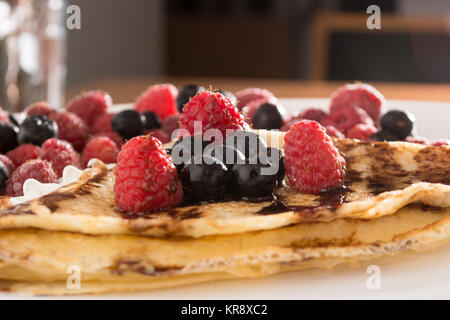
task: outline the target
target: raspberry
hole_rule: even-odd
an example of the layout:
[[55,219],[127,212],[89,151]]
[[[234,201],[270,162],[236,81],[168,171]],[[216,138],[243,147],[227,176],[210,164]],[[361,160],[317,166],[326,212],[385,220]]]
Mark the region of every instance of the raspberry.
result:
[[16,167],[12,160],[10,159],[5,155],[0,154],[0,161],[5,165],[8,170],[9,174],[11,175],[16,168]]
[[115,142],[119,149],[122,147],[125,142],[123,138],[115,132],[102,132],[104,133],[100,133],[94,136],[93,138],[98,137],[106,137],[110,139],[114,142]]
[[183,111],[180,117],[180,128],[187,129],[191,135],[194,135],[194,122],[198,121],[201,122],[202,128],[202,133],[209,129],[214,128],[220,130],[225,137],[227,129],[236,130],[242,130],[244,127],[244,123],[243,116],[232,103],[230,99],[217,92],[206,91],[196,95],[184,106]]
[[178,115],[171,115],[173,116],[169,116],[163,121],[161,129],[165,131],[169,136],[170,137],[175,130],[179,128],[179,122],[180,116]]
[[448,146],[450,145],[450,141],[445,139],[438,139],[440,140],[436,140],[431,143],[431,145],[436,146]]
[[171,141],[170,136],[164,131],[160,129],[156,129],[158,130],[153,130],[146,132],[146,135],[150,134],[154,137],[161,141],[163,144],[167,143]]
[[2,109],[4,108],[0,107],[0,122],[7,122],[9,123],[10,121],[8,113],[4,110]]
[[29,160],[38,158],[41,152],[41,148],[37,146],[30,144],[23,144],[14,149],[10,151],[6,154],[7,157],[12,160],[16,167],[18,167],[24,163]]
[[95,122],[93,124],[91,128],[91,130],[93,134],[97,134],[107,132],[113,132],[113,131],[111,123],[112,118],[116,115],[113,113],[105,113],[97,118]]
[[50,118],[57,123],[58,129],[58,138],[66,141],[72,144],[73,148],[78,151],[82,150],[88,138],[89,134],[89,129],[83,120],[75,114],[70,112],[64,112],[51,114]]
[[335,127],[331,126],[325,126],[327,135],[337,138],[341,138],[339,139],[345,138],[345,135],[337,129]]
[[47,140],[42,146],[42,151],[40,155],[40,159],[46,160],[52,163],[52,166],[57,176],[61,177],[66,166],[71,165],[80,168],[80,159],[79,155],[73,148],[71,144],[63,140],[53,138]]
[[385,99],[381,93],[373,87],[367,84],[349,84],[339,89],[332,94],[330,106],[330,113],[333,113],[342,107],[359,107],[366,111],[372,119],[377,128],[378,127],[385,103]]
[[326,133],[325,128],[315,121],[303,120],[292,125],[291,129],[286,133],[284,149],[285,155],[285,167],[289,183],[297,190],[305,193],[318,194],[320,191],[339,186],[343,183],[345,174],[346,164],[345,159],[340,155],[338,150],[334,145],[331,139]]
[[377,130],[373,125],[369,124],[358,124],[348,130],[346,137],[352,139],[367,140],[374,134],[378,131]]
[[162,121],[168,116],[178,113],[176,102],[178,91],[176,87],[171,84],[161,84],[159,85],[154,85],[150,87],[139,96],[137,100],[135,105],[135,109],[140,112],[148,111],[152,111],[156,113]]
[[276,100],[275,96],[269,91],[265,89],[257,88],[249,88],[242,90],[235,93],[236,98],[238,102],[237,101],[237,106],[238,110],[241,110],[253,100],[266,99],[265,103],[266,102],[272,99]]
[[313,120],[319,122],[327,115],[323,110],[315,108],[310,108],[300,113],[299,117],[306,120]]
[[429,142],[428,139],[424,137],[420,137],[408,136],[409,137],[405,138],[405,141],[408,142],[420,144],[426,145],[430,143]]
[[84,149],[82,155],[82,163],[83,167],[86,167],[90,159],[98,159],[107,164],[116,162],[119,151],[117,144],[108,137],[100,136],[101,137],[96,137],[89,140]]
[[45,102],[41,101],[43,102],[38,102],[31,105],[26,108],[24,112],[27,116],[32,115],[43,115],[49,117],[54,113],[56,112],[50,105]]
[[112,105],[112,99],[110,95],[104,92],[100,91],[91,91],[76,97],[70,101],[67,106],[67,111],[74,113],[80,117],[89,127],[93,124],[97,118],[107,112],[108,108]]
[[358,124],[369,124],[373,126],[373,122],[369,115],[362,109],[358,107],[350,106],[343,106],[337,109],[336,109],[327,116],[322,119],[321,123],[325,126],[330,125],[336,127],[340,131],[344,133],[349,129]]
[[183,195],[181,183],[178,177],[177,171],[170,157],[163,148],[161,142],[150,135],[148,136],[140,136],[133,138],[124,145],[118,156],[118,162],[114,172],[116,178],[114,187],[116,204],[123,210],[127,212],[133,212],[152,211],[169,208],[175,206],[181,202]]
[[42,183],[53,183],[57,181],[57,177],[54,171],[50,162],[43,160],[39,159],[35,159],[25,163],[20,166],[14,171],[10,177],[7,183],[6,190],[6,194],[10,196],[23,196],[23,185],[27,179],[34,179]]

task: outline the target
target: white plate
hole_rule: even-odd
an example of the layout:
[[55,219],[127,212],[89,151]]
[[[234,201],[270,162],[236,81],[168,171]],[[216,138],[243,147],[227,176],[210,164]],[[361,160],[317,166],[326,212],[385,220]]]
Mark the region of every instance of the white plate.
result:
[[[450,243],[430,252],[420,253],[406,253],[392,257],[386,257],[361,264],[360,267],[352,269],[345,265],[340,266],[331,271],[319,270],[314,269],[280,274],[264,278],[221,281],[142,293],[87,296],[63,297],[65,299],[100,299],[232,299],[412,299],[450,299]],[[438,102],[391,100],[388,104],[388,109],[401,109],[410,111],[416,116],[419,135],[432,139],[439,138],[450,138],[450,103]],[[279,99],[289,113],[313,106],[327,109],[328,99]],[[370,275],[366,271],[369,265],[375,265],[379,267],[381,272],[381,289],[368,289],[366,283]],[[1,293],[0,298],[5,299],[16,299],[25,297]],[[119,105],[117,109],[124,108],[128,105]],[[49,297],[44,299],[53,299]]]

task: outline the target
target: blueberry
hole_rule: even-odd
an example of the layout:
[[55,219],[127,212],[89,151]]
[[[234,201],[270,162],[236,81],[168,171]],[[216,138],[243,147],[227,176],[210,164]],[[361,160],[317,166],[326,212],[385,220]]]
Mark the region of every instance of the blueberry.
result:
[[258,129],[280,129],[283,123],[283,116],[278,106],[274,104],[267,102],[258,107],[258,108],[255,112],[252,120],[253,124],[253,128]]
[[415,118],[411,113],[399,110],[392,110],[383,115],[380,125],[383,130],[387,130],[393,133],[399,140],[403,140],[407,137],[411,135],[413,131],[415,123]]
[[203,202],[219,201],[223,198],[227,177],[228,171],[226,167],[220,160],[205,155],[201,155],[192,158],[192,160],[187,163],[181,171],[180,176],[184,194],[187,200]]
[[17,121],[13,115],[14,114],[8,113],[8,117],[11,123],[17,126],[18,128],[19,124],[18,121]]
[[[268,149],[267,147],[267,153],[268,159],[277,170],[277,186],[281,186],[283,180],[285,175],[284,156],[284,152],[278,149],[273,147],[269,147]],[[276,161],[276,163],[273,162]],[[273,157],[271,156],[274,155]]]
[[192,157],[197,156],[201,156],[206,147],[211,142],[207,141],[203,141],[201,137],[197,136],[186,136],[177,140],[172,147],[170,153],[173,162],[176,167],[180,171],[186,163],[190,161]]
[[17,140],[17,136],[19,131],[18,127],[12,124],[4,122],[0,122],[0,154],[5,154],[9,151],[17,147],[18,143]]
[[26,118],[19,127],[19,131],[17,139],[19,144],[24,144],[28,143],[33,144],[39,146],[47,140],[51,138],[57,138],[58,134],[58,128],[57,124],[46,116],[42,115],[31,115]]
[[232,101],[233,105],[237,105],[237,99],[233,93],[229,91],[221,89],[218,89],[218,92],[222,94],[223,96],[227,97]]
[[267,147],[264,141],[258,134],[248,131],[239,130],[227,135],[223,144],[231,146],[243,153],[246,159],[250,160],[250,163],[256,163],[259,156],[259,152],[265,152]]
[[118,113],[112,118],[111,123],[113,130],[125,139],[130,139],[134,137],[142,134],[144,130],[144,125],[146,121],[146,118],[138,112],[134,110],[125,110]]
[[190,98],[194,97],[197,93],[205,91],[205,89],[203,86],[199,86],[194,84],[190,84],[185,86],[184,86],[179,90],[178,95],[176,101],[177,107],[180,113],[182,112],[184,105],[188,102],[189,102]]
[[245,163],[245,157],[243,153],[231,146],[222,144],[218,145],[211,144],[205,148],[204,154],[211,156],[219,160],[225,164],[230,171],[234,164],[239,163]]
[[234,194],[237,197],[244,200],[255,201],[259,201],[270,200],[273,196],[272,194],[277,185],[277,173],[269,174],[265,173],[262,169],[268,169],[272,165],[259,163],[253,164],[246,164],[237,164],[232,167],[228,181],[228,187]]
[[160,118],[153,112],[151,111],[147,111],[142,113],[145,119],[144,124],[144,130],[148,130],[157,129],[161,128],[161,122]]
[[384,130],[384,129],[380,131],[379,131],[371,136],[370,138],[371,140],[380,141],[396,141],[400,140],[395,134],[388,130]]
[[3,189],[9,177],[9,172],[7,168],[4,164],[4,163],[0,161],[0,191]]

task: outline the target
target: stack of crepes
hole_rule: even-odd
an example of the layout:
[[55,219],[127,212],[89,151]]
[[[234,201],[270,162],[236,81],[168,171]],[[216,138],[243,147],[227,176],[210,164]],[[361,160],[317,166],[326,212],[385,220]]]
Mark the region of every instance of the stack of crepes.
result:
[[[450,148],[446,146],[435,147],[403,142],[370,143],[346,139],[335,139],[335,144],[346,160],[347,170],[344,187],[314,195],[301,194],[286,185],[276,191],[274,201],[256,203],[233,201],[175,208],[167,211],[129,215],[117,210],[114,200],[114,177],[112,169],[99,162],[85,170],[78,181],[36,199],[13,205],[10,198],[2,197],[0,203],[0,277],[3,281],[3,290],[33,294],[79,294],[147,290],[224,279],[262,277],[281,272],[317,267],[329,269],[346,262],[354,267],[358,262],[403,252],[429,250],[450,240]],[[67,287],[68,271],[72,265],[79,268],[81,277],[80,289]],[[270,146],[275,140],[279,146],[283,144],[283,133],[258,131]]]

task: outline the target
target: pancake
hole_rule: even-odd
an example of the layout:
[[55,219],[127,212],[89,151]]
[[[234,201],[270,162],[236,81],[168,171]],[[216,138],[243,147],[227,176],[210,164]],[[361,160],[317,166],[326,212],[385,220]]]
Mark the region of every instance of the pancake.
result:
[[[432,206],[444,208],[450,206],[450,148],[446,146],[435,147],[403,142],[387,142],[371,143],[347,139],[334,139],[335,144],[348,163],[344,187],[321,193],[317,196],[299,193],[286,184],[277,190],[273,201],[254,203],[243,201],[229,201],[217,203],[183,206],[160,212],[132,214],[126,214],[116,208],[113,189],[114,177],[112,170],[101,163],[95,164],[93,168],[86,170],[78,181],[37,199],[13,206],[7,197],[0,200],[0,229],[23,228],[36,228],[48,230],[77,232],[91,235],[114,234],[144,235],[155,237],[190,237],[197,238],[211,235],[230,234],[274,229],[294,224],[320,221],[324,222],[342,218],[361,219],[373,219],[392,214],[408,204],[418,202]],[[277,131],[270,132],[259,130],[258,133],[272,146],[282,147],[284,134]]]

